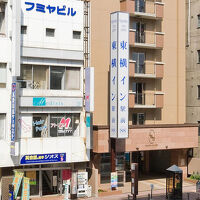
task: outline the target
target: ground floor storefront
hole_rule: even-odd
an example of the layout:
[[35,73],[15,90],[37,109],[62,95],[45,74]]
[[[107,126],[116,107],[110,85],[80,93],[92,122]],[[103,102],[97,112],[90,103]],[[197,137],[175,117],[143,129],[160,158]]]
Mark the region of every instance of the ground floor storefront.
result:
[[102,192],[111,190],[111,172],[113,172],[113,162],[115,165],[114,169],[117,173],[117,188],[123,192],[130,192],[131,187],[126,187],[131,181],[131,171],[130,173],[131,163],[138,163],[139,175],[139,179],[141,180],[152,176],[165,177],[166,169],[172,165],[176,165],[183,170],[183,178],[186,178],[188,173],[188,158],[191,157],[191,149],[198,146],[198,126],[193,124],[177,124],[173,125],[155,125],[133,126],[129,126],[129,138],[125,139],[116,139],[114,144],[115,154],[114,158],[115,162],[111,157],[111,151],[113,144],[109,136],[109,126],[94,126],[93,140],[94,146],[90,165],[92,173],[89,183],[93,186],[93,192],[97,195]]
[[[8,168],[1,168],[1,185],[0,183],[1,188],[2,200],[8,200],[8,190],[9,186],[12,182],[14,177],[14,170],[24,173],[24,177],[28,177],[30,180],[30,194],[31,198],[36,197],[46,197],[44,196],[51,197],[59,196],[65,194],[65,184],[68,184],[69,197],[75,196],[82,197],[87,197],[88,179],[88,172],[86,171],[87,163],[75,163],[71,164],[63,163],[61,164],[52,164],[32,165]],[[18,195],[20,197],[22,192],[22,182],[19,190]]]
[[[116,152],[116,162],[117,182],[117,188],[123,192],[130,192],[131,188],[126,186],[131,184],[131,163],[138,163],[139,179],[140,180],[150,179],[155,178],[155,179],[160,178],[166,178],[166,169],[170,167],[170,166],[174,164],[180,167],[183,171],[183,175],[186,179],[187,175],[187,165],[188,149],[180,149],[178,150],[167,150],[149,151],[127,152]],[[97,186],[96,187],[98,192],[111,190],[111,153],[103,153],[101,154],[94,154],[93,158],[93,162],[90,164],[93,168],[93,173],[91,177],[96,181]]]

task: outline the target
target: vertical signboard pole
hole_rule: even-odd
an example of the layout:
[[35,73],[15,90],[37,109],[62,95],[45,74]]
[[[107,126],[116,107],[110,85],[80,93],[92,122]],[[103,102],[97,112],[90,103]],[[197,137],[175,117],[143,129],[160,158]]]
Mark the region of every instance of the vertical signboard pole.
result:
[[133,200],[136,200],[138,193],[138,163],[132,163],[131,166],[131,193],[133,196]]
[[16,123],[16,83],[12,83],[11,100],[11,137],[10,150],[10,154],[11,156],[15,156],[15,137],[16,127],[15,129]]
[[123,139],[128,138],[128,113],[129,109],[128,105],[129,93],[129,14],[122,12],[111,13],[110,26],[111,37],[110,46],[110,104],[110,127],[111,149],[111,172],[116,172],[116,139],[118,138]]

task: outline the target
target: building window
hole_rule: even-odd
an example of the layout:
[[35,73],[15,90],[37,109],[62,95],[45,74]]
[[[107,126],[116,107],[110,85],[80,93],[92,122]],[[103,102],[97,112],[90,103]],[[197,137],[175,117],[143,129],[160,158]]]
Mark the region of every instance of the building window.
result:
[[48,137],[48,117],[45,113],[44,115],[42,114],[34,114],[33,117],[32,128],[33,134],[33,138],[44,137]]
[[21,28],[21,34],[27,34],[27,26],[22,25]]
[[66,90],[79,90],[80,88],[80,69],[78,68],[66,68],[65,87]]
[[0,114],[0,131],[1,129],[0,134],[0,140],[5,139],[5,123],[6,115],[4,114]]
[[197,121],[199,126],[198,129],[198,136],[200,136],[200,121]]
[[132,118],[132,124],[135,125],[144,125],[145,123],[145,117],[144,113],[133,113]]
[[145,0],[136,0],[135,3],[135,11],[138,12],[145,12]]
[[50,28],[46,28],[46,36],[49,37],[54,37],[55,35],[55,29]]
[[198,87],[198,99],[200,99],[200,85],[196,86]]
[[105,154],[101,154],[100,170],[100,177],[101,175],[100,180],[101,184],[110,183],[111,167],[111,158],[109,153],[103,153]]
[[64,67],[50,66],[30,65],[21,65],[21,75],[18,79],[21,84],[21,88],[38,89],[44,89],[63,90],[80,90],[80,67]]
[[74,136],[79,136],[80,126],[80,114],[78,113],[74,113],[54,114],[40,114],[36,113],[38,114],[32,114],[29,116],[24,115],[20,116],[19,128],[19,132],[20,138],[31,138],[29,137],[36,138],[59,137]]
[[7,74],[7,72],[6,63],[0,63],[0,88],[6,88]]
[[78,114],[51,114],[50,117],[50,137],[70,136],[77,136],[76,130],[77,130],[79,123],[80,115]]
[[145,53],[133,52],[132,57],[132,58],[135,62],[135,73],[144,74],[145,72]]
[[73,31],[73,39],[81,39],[81,31]]
[[0,2],[0,35],[5,35],[5,3],[4,2]]
[[50,84],[50,89],[60,90],[64,89],[64,84],[63,86],[64,78],[64,67],[53,67],[51,68],[50,79],[51,79]]
[[198,56],[198,63],[200,63],[200,50],[197,50]]
[[200,15],[197,15],[198,19],[197,29],[198,28],[200,28]]

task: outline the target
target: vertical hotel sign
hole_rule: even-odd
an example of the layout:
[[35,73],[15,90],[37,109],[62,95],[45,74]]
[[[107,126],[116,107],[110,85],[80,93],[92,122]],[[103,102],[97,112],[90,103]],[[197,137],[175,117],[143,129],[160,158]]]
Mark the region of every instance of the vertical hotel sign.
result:
[[122,12],[111,13],[111,44],[110,75],[110,138],[128,138],[128,113],[129,107],[128,109],[129,86],[129,14]]
[[11,138],[10,151],[10,155],[14,156],[15,154],[15,130],[16,114],[16,83],[12,83],[12,87],[11,100]]

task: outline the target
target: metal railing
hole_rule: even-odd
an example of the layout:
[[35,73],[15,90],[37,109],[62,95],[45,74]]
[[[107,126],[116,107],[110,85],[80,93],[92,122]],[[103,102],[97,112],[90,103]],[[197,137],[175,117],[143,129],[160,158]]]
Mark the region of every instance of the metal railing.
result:
[[145,64],[137,64],[136,62],[135,67],[135,73],[140,74],[145,74]]
[[151,93],[137,93],[136,91],[135,96],[135,104],[140,105],[146,105],[151,106],[155,105],[155,94]]

